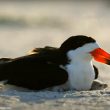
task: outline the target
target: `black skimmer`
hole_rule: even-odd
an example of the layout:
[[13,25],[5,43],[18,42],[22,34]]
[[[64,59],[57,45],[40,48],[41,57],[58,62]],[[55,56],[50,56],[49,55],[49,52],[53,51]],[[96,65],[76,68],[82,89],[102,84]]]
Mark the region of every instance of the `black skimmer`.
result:
[[87,90],[91,89],[92,84],[95,78],[96,80],[98,76],[98,69],[93,65],[92,61],[93,57],[96,61],[110,65],[110,54],[109,54],[102,49],[100,47],[97,43],[93,38],[81,35],[77,35],[79,36],[73,36],[64,41],[60,48],[49,47],[41,48],[37,48],[32,51],[32,54],[12,59],[4,59],[6,58],[1,59],[0,68],[0,80],[7,80],[6,84],[11,84],[22,87],[35,90],[39,90],[51,87],[60,87],[65,89],[74,90]]

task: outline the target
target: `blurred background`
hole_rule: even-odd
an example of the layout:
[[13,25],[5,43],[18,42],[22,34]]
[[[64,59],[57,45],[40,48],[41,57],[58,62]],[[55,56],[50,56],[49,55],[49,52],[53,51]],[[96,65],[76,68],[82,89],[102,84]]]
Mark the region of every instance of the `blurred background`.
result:
[[[98,41],[102,48],[109,52],[110,52],[110,1],[108,0],[35,0],[0,0],[0,57],[15,57],[19,56],[24,55],[31,49],[37,47],[42,47],[46,45],[54,46],[59,47],[64,40],[73,35],[77,35],[81,34],[91,36],[95,38]],[[108,76],[110,73],[110,67],[98,63],[95,65],[98,65],[100,69],[101,75],[104,74],[103,77],[110,79]],[[109,74],[106,77],[105,73]]]

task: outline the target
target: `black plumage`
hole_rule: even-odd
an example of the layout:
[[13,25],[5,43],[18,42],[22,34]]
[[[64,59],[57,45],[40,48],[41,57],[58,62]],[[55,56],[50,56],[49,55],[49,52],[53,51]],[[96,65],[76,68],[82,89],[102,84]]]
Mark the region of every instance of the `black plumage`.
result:
[[[30,89],[39,90],[63,84],[68,80],[68,74],[66,70],[60,67],[60,65],[64,65],[63,66],[68,63],[69,63],[69,60],[66,55],[67,51],[72,50],[70,49],[75,49],[85,44],[85,43],[94,42],[95,42],[95,40],[89,37],[81,36],[72,36],[63,43],[60,48],[56,48],[47,46],[48,47],[42,48],[36,48],[31,52],[35,54],[31,54],[16,58],[13,59],[9,58],[2,58],[0,61],[0,80],[7,80],[7,84],[11,84],[19,86]],[[94,65],[95,74],[96,72],[95,79],[98,77],[98,71],[96,67]],[[79,42],[78,40],[79,38]]]

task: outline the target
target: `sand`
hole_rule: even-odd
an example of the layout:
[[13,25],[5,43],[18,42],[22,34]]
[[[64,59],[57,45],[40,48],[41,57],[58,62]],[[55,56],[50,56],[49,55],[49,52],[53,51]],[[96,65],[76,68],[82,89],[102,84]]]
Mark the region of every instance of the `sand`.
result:
[[49,110],[53,109],[51,110],[81,110],[79,109],[86,110],[97,110],[95,109],[101,110],[105,110],[103,109],[109,110],[110,104],[110,90],[109,86],[107,89],[102,90],[84,91],[75,91],[57,92],[44,90],[42,91],[29,91],[19,90],[11,87],[10,89],[8,86],[8,89],[2,89],[0,92],[0,110],[31,110]]

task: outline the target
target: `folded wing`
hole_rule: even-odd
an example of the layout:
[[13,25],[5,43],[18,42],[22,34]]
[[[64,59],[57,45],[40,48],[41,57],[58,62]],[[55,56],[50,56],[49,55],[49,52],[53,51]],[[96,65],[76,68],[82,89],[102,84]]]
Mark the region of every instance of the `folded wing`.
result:
[[50,47],[46,47],[44,48],[39,48],[34,54],[28,55],[25,56],[7,60],[0,64],[0,78],[1,76],[0,80],[7,80],[8,85],[9,84],[12,84],[23,87],[30,89],[33,89],[38,90],[43,89],[54,86],[60,85],[66,82],[68,78],[68,74],[67,73],[64,69],[60,68],[60,64],[64,63],[65,59],[63,57],[61,58],[58,57],[61,55],[58,50],[58,49]]

